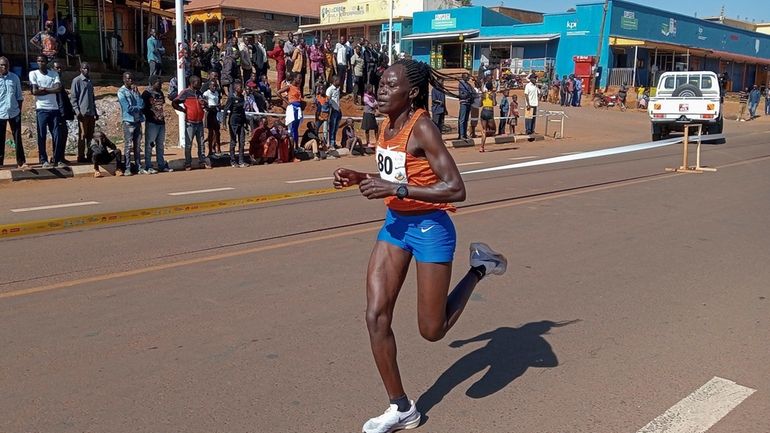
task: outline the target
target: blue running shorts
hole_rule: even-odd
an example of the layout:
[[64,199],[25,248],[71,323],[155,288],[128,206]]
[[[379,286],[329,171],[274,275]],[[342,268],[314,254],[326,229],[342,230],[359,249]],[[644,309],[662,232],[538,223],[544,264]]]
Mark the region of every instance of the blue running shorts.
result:
[[454,253],[456,246],[456,232],[453,224],[446,211],[440,210],[422,214],[410,215],[401,213],[388,209],[386,215],[385,222],[378,235],[377,240],[389,243],[410,252],[418,262],[429,263],[448,263],[453,261]]

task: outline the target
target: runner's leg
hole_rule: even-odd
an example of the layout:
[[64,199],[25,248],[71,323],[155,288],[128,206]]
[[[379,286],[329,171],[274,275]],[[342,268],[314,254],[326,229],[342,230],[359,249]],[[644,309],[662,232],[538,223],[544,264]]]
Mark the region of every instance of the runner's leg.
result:
[[427,263],[417,262],[418,306],[418,322],[421,335],[429,341],[437,341],[443,338],[452,326],[456,323],[464,309],[473,291],[480,280],[479,274],[470,269],[452,291],[448,294],[452,270],[452,263]]

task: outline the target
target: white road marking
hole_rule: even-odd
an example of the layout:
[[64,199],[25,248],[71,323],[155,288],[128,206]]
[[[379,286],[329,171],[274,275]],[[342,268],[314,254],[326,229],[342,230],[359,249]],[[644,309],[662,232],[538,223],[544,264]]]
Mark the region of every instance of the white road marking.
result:
[[510,160],[515,161],[533,159],[537,157],[535,156],[524,156],[520,157],[516,157],[508,158]]
[[321,178],[302,179],[298,180],[286,181],[287,184],[292,184],[301,183],[312,182],[321,181],[332,180],[335,178],[331,177],[319,177]]
[[[460,174],[470,174],[505,170],[528,167],[566,162],[607,156],[668,146],[682,142],[683,138],[674,138],[665,140],[610,148],[578,153],[579,154],[565,155],[513,164],[463,172]],[[722,135],[709,138],[718,138]]]
[[236,188],[230,187],[225,187],[221,188],[207,189],[202,190],[186,191],[180,192],[168,193],[168,195],[173,196],[181,196],[186,195],[197,194],[217,192],[224,191],[233,190]]
[[757,390],[739,385],[730,380],[714,377],[701,387],[680,401],[641,429],[636,433],[704,433]]
[[63,208],[84,206],[101,204],[99,202],[93,201],[89,201],[87,202],[81,202],[64,204],[52,205],[36,207],[25,208],[11,209],[11,212],[17,213],[42,210]]
[[473,165],[481,164],[483,162],[466,162],[464,163],[460,163],[456,164],[457,167]]

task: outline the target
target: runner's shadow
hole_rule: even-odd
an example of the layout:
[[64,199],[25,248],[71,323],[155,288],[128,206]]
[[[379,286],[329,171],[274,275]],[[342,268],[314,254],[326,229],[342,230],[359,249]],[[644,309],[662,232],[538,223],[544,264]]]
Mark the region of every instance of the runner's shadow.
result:
[[488,340],[486,345],[464,356],[447,369],[426,392],[421,395],[417,402],[418,409],[424,416],[428,412],[456,387],[474,375],[488,368],[484,376],[470,386],[466,392],[467,396],[478,399],[486,397],[499,391],[524,374],[529,367],[549,368],[558,366],[558,360],[550,345],[543,336],[553,328],[567,326],[579,320],[562,322],[544,321],[528,323],[518,328],[502,327],[466,340],[458,340],[450,343],[450,347],[457,348],[466,344]]

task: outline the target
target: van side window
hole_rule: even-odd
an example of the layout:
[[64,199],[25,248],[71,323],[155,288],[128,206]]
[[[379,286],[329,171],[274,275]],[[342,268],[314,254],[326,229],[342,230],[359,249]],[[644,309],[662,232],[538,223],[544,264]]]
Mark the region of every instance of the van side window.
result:
[[693,75],[689,77],[689,84],[691,84],[697,87],[700,87],[701,77],[700,75]]
[[713,85],[713,82],[712,77],[708,76],[703,76],[702,78],[701,85],[700,89],[711,89]]
[[674,89],[674,78],[673,76],[669,76],[665,79],[663,87],[667,89]]
[[686,75],[677,75],[676,78],[676,86],[677,88],[687,83],[688,79],[688,76]]

